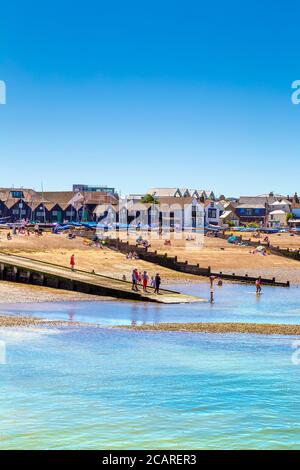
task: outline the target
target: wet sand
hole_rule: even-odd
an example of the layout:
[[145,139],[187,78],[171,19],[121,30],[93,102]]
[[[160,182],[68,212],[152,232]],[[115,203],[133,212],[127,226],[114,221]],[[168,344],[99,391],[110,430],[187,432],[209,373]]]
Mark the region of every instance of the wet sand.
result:
[[160,324],[133,326],[117,326],[113,328],[136,330],[136,331],[140,331],[175,332],[173,331],[182,332],[223,333],[237,333],[241,334],[245,333],[250,334],[277,335],[300,335],[300,325],[272,324],[242,323],[160,323]]
[[116,300],[110,297],[90,295],[77,292],[48,288],[50,287],[44,287],[25,284],[19,284],[11,282],[1,281],[0,284],[0,304],[31,303],[45,302],[82,301],[86,301],[91,300],[93,301]]
[[8,316],[0,316],[0,327],[20,327],[43,326],[79,326],[83,325],[81,323],[77,322],[55,320],[51,321],[52,320],[46,320],[34,317],[30,317]]

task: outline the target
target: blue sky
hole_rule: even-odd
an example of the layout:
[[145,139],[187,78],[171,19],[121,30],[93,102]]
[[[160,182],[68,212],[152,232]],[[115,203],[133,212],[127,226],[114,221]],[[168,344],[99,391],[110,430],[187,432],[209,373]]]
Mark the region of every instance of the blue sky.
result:
[[300,153],[300,107],[291,104],[291,82],[300,78],[300,64],[298,47],[300,7],[299,2],[291,0],[288,4],[278,0],[226,1],[120,1],[94,1],[76,2],[61,0],[47,1],[1,1],[0,30],[0,79],[7,83],[7,104],[0,107],[0,186],[28,186],[40,189],[42,179],[45,190],[69,189],[73,183],[92,183],[112,185],[123,192],[143,192],[149,187],[157,186],[210,188],[227,195],[256,194],[272,190],[289,194],[299,189]]

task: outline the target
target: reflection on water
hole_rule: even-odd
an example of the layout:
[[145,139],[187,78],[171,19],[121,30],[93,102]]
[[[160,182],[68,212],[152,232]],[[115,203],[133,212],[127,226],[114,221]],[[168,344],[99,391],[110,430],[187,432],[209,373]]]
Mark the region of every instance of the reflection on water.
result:
[[[7,365],[0,367],[1,381],[0,405],[1,421],[0,449],[56,449],[103,449],[158,448],[162,449],[267,448],[300,448],[300,415],[299,394],[300,366],[294,366],[291,361],[291,338],[249,335],[220,335],[208,334],[136,332],[85,328],[2,329],[0,338],[7,343]],[[131,312],[137,313],[136,306]]]

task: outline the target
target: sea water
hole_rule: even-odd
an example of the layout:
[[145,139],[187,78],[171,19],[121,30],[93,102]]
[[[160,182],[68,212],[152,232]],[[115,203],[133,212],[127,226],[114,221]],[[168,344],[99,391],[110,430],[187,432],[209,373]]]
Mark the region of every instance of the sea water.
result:
[[122,449],[137,448],[174,449],[178,448],[221,449],[261,448],[300,449],[300,366],[292,364],[293,338],[274,336],[164,332],[156,333],[82,327],[72,328],[7,329],[1,331],[1,339],[7,342],[7,364],[0,366],[1,449]]
[[[258,301],[251,286],[225,286],[217,292],[215,305],[201,304],[174,306],[161,306],[128,302],[86,302],[52,303],[46,304],[2,306],[0,314],[43,315],[51,319],[60,318],[93,322],[106,327],[85,326],[21,328],[5,328],[0,330],[0,338],[6,346],[6,364],[0,364],[0,449],[127,449],[131,448],[180,449],[239,449],[244,448],[279,449],[300,449],[300,366],[295,359],[295,337],[233,334],[212,334],[181,332],[143,332],[106,328],[112,325],[121,324],[172,321],[258,321],[266,323],[299,323],[298,289],[266,289]],[[205,293],[206,285],[197,285],[187,289]]]
[[214,293],[215,302],[211,305],[208,301],[210,292],[208,285],[203,283],[173,286],[174,289],[206,299],[207,302],[202,303],[180,304],[166,305],[151,303],[121,301],[55,302],[28,304],[0,305],[0,314],[34,316],[52,319],[80,321],[95,323],[105,326],[114,325],[123,325],[168,322],[241,322],[300,324],[300,290],[297,286],[289,288],[277,288],[264,286],[262,296],[255,295],[255,285],[224,284],[221,288],[215,286]]

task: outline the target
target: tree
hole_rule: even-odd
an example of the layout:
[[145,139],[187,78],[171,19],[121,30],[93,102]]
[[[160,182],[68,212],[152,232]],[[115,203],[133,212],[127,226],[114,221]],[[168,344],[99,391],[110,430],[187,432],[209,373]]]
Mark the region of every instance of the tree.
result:
[[141,202],[144,203],[159,204],[159,202],[155,197],[150,194],[146,194],[146,195],[142,197]]
[[286,222],[288,225],[288,221],[293,218],[293,215],[290,211],[289,213],[287,213],[286,218]]

